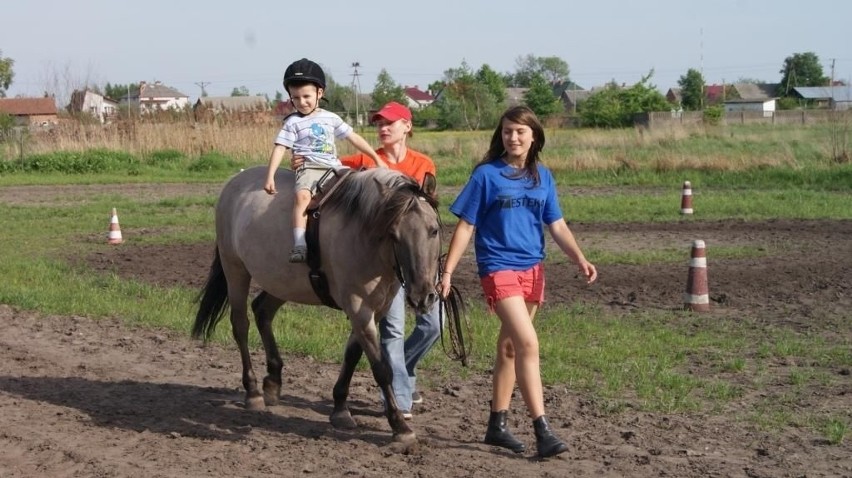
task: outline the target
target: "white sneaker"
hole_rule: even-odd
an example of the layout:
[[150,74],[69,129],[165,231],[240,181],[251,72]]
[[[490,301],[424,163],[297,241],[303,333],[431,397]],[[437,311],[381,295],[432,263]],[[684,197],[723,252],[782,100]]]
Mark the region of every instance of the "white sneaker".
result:
[[289,258],[289,263],[302,263],[306,262],[307,250],[306,246],[294,246],[291,250]]

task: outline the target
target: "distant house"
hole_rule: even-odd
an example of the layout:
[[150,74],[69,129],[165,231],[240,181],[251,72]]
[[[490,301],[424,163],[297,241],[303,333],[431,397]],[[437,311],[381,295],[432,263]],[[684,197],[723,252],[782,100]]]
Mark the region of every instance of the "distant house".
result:
[[553,92],[554,96],[558,98],[562,101],[565,111],[571,113],[575,112],[579,103],[591,96],[591,91],[586,90],[572,81],[568,81],[561,80],[552,83]]
[[173,88],[164,85],[160,82],[149,83],[141,81],[138,91],[122,98],[122,103],[129,103],[134,105],[138,105],[140,112],[151,112],[159,110],[179,109],[183,109],[190,105],[188,96]]
[[726,112],[762,112],[766,116],[772,116],[776,110],[776,101],[775,97],[770,99],[734,99],[725,101],[724,106]]
[[84,90],[75,90],[72,94],[70,103],[68,106],[68,111],[73,114],[88,114],[103,123],[116,114],[118,110],[118,102],[91,90],[86,89]]
[[837,110],[847,110],[852,109],[852,87],[845,85],[836,85],[829,87],[795,87],[794,91],[800,98],[814,101],[817,106]]
[[665,96],[667,101],[671,104],[677,106],[681,105],[682,101],[682,88],[669,88]]
[[578,89],[576,90],[565,90],[560,97],[566,112],[572,113],[576,113],[578,105],[593,95],[595,91],[593,90],[588,90]]
[[416,110],[424,108],[430,105],[436,100],[429,90],[425,92],[421,90],[416,86],[411,87],[405,86],[404,91],[407,101],[407,105],[411,110]]
[[38,125],[45,126],[49,124],[54,124],[58,122],[57,110],[54,98],[50,97],[44,97],[40,98],[0,98],[0,112],[7,114],[13,117],[16,125],[24,126],[29,125]]
[[[726,85],[714,85],[705,85],[704,90],[704,102],[705,106],[710,105],[715,105],[725,102],[725,97]],[[668,89],[665,96],[667,101],[674,106],[680,106],[683,100],[682,95],[683,93],[682,88],[673,88]]]
[[775,83],[735,83],[733,86],[733,96],[743,100],[758,101],[762,101],[777,98],[780,84]]

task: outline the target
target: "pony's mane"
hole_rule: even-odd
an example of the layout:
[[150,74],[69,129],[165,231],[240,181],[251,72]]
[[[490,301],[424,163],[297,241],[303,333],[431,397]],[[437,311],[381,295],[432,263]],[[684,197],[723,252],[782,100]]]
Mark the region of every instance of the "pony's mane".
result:
[[417,199],[425,199],[433,209],[437,209],[437,203],[434,198],[422,191],[420,185],[413,179],[399,172],[384,168],[375,168],[348,175],[333,194],[326,200],[325,206],[342,212],[345,219],[358,221],[366,232],[374,237],[382,236],[394,226],[399,218],[413,208]]

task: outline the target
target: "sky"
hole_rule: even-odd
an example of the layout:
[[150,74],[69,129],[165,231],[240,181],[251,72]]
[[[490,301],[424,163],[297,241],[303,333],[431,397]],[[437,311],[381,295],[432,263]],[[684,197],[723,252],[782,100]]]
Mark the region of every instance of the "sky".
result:
[[789,0],[716,0],[708,3],[691,0],[599,0],[580,2],[568,0],[432,0],[425,2],[370,0],[330,0],[311,2],[288,0],[244,0],[240,2],[215,0],[40,0],[5,2],[0,10],[0,50],[4,58],[13,58],[15,77],[7,96],[41,96],[45,90],[85,84],[120,84],[159,81],[188,95],[193,102],[200,94],[203,83],[209,96],[227,96],[236,87],[245,86],[251,94],[283,92],[281,77],[288,64],[304,56],[318,62],[337,83],[356,86],[364,93],[372,91],[378,73],[384,68],[398,85],[425,87],[443,77],[446,70],[467,64],[474,70],[486,64],[499,73],[514,72],[520,56],[559,57],[568,63],[572,80],[587,89],[613,80],[631,85],[653,70],[652,84],[665,93],[691,68],[701,71],[707,84],[730,83],[744,78],[778,83],[785,58],[795,53],[814,52],[820,59],[826,75],[849,82],[852,77],[852,0],[824,0],[813,3]]

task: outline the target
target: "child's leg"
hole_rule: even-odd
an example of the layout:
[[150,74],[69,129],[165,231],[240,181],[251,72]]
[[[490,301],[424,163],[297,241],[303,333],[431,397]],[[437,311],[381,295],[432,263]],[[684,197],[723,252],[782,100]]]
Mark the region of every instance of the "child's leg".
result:
[[[292,224],[294,231],[294,245],[305,245],[305,237],[304,237],[307,224],[307,220],[306,211],[312,196],[310,191],[306,189],[299,189],[295,194],[292,215]],[[301,231],[300,238],[296,237],[297,231]]]

